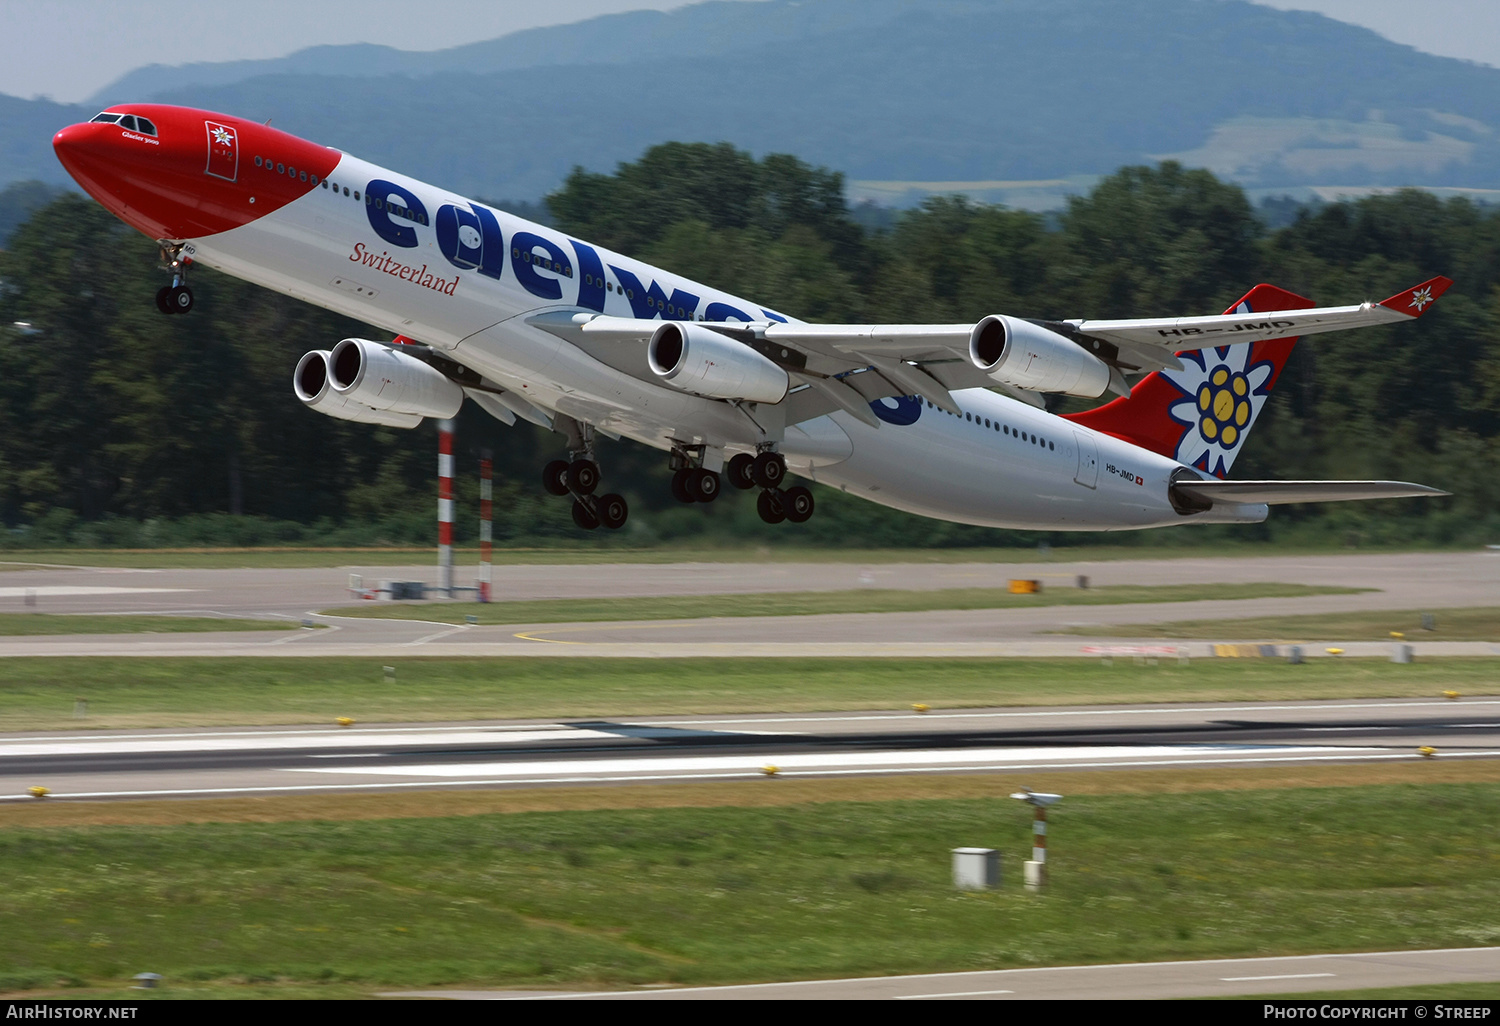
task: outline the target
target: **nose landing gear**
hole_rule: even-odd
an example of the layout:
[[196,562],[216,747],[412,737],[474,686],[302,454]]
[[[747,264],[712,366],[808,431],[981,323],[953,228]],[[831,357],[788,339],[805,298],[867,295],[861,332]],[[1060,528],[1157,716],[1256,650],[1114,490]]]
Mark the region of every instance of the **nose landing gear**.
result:
[[194,297],[192,291],[185,283],[186,271],[192,260],[183,253],[184,245],[160,242],[163,265],[174,274],[171,285],[162,287],[156,294],[156,305],[160,312],[166,315],[189,313],[194,306]]

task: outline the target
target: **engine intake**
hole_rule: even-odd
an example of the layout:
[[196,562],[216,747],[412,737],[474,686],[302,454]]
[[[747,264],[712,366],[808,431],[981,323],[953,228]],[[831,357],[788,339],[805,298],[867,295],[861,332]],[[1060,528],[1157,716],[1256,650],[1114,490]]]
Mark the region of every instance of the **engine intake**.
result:
[[666,321],[654,331],[648,346],[648,363],[653,374],[672,387],[701,396],[775,404],[785,397],[790,386],[788,372],[755,350],[718,332],[693,322]]
[[981,320],[971,332],[969,350],[970,361],[995,381],[1015,387],[1041,392],[1057,392],[1092,398],[1100,396],[1107,390],[1110,380],[1110,368],[1096,357],[1061,335],[1026,321],[1002,315],[991,315]]
[[345,338],[332,351],[328,360],[329,381],[335,393],[374,410],[446,419],[455,416],[464,402],[463,388],[439,371],[413,356],[369,340]]
[[294,372],[294,391],[298,399],[311,409],[336,418],[378,425],[402,428],[413,428],[421,423],[422,417],[417,415],[376,410],[338,394],[332,388],[329,371],[330,351],[311,351],[301,358]]

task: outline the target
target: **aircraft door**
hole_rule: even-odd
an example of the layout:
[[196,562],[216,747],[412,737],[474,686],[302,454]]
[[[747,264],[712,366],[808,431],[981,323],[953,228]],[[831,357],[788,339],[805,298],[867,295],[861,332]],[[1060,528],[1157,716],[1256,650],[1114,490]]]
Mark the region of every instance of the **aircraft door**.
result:
[[1078,450],[1078,463],[1074,480],[1081,485],[1093,489],[1097,487],[1098,467],[1098,457],[1096,444],[1091,436],[1084,432],[1075,431],[1075,439]]

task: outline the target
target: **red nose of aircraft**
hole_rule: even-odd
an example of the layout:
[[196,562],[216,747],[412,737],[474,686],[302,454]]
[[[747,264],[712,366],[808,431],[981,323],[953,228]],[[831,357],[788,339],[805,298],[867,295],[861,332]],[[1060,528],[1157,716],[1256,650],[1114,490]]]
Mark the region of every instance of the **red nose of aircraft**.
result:
[[341,154],[280,131],[234,117],[189,108],[144,104],[113,107],[89,122],[68,126],[55,134],[52,144],[60,162],[85,191],[126,223],[155,239],[186,240],[225,232],[272,212],[321,185],[337,164]]

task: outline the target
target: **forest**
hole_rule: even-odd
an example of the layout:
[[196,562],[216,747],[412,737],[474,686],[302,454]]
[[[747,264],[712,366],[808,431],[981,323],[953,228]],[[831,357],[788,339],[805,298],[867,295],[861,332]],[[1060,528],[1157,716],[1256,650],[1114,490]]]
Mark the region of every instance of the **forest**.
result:
[[[1402,479],[1452,491],[1441,500],[1276,508],[1267,524],[1110,535],[1111,541],[1155,546],[1223,539],[1301,540],[1326,545],[1475,544],[1500,537],[1500,210],[1411,190],[1303,210],[1272,230],[1238,186],[1173,163],[1122,168],[1062,210],[1044,215],[946,198],[900,213],[849,208],[842,175],[784,154],[757,158],[730,145],[667,143],[607,174],[576,169],[545,202],[548,221],[560,229],[815,322],[965,322],[996,312],[1050,318],[1219,313],[1257,282],[1269,281],[1328,305],[1377,300],[1440,273],[1457,284],[1421,322],[1317,337],[1299,344],[1234,470],[1234,477]],[[151,299],[165,279],[153,244],[77,193],[48,198],[31,191],[31,213],[8,234],[0,266],[0,546],[431,543],[434,533],[436,432],[430,423],[406,432],[338,421],[304,409],[292,394],[290,374],[301,354],[349,336],[388,338],[370,327],[202,268],[193,272],[197,304],[192,316],[163,318]],[[538,471],[566,447],[562,437],[523,423],[507,428],[468,404],[458,419],[460,540],[477,534],[477,460],[489,452],[496,466],[495,538],[501,545],[789,542],[864,547],[1071,544],[1100,536],[995,531],[921,519],[821,488],[818,513],[807,525],[763,525],[742,494],[684,508],[671,499],[665,454],[631,442],[606,443],[600,454],[611,486],[631,501],[631,523],[615,537],[580,534],[565,503],[543,493]]]

